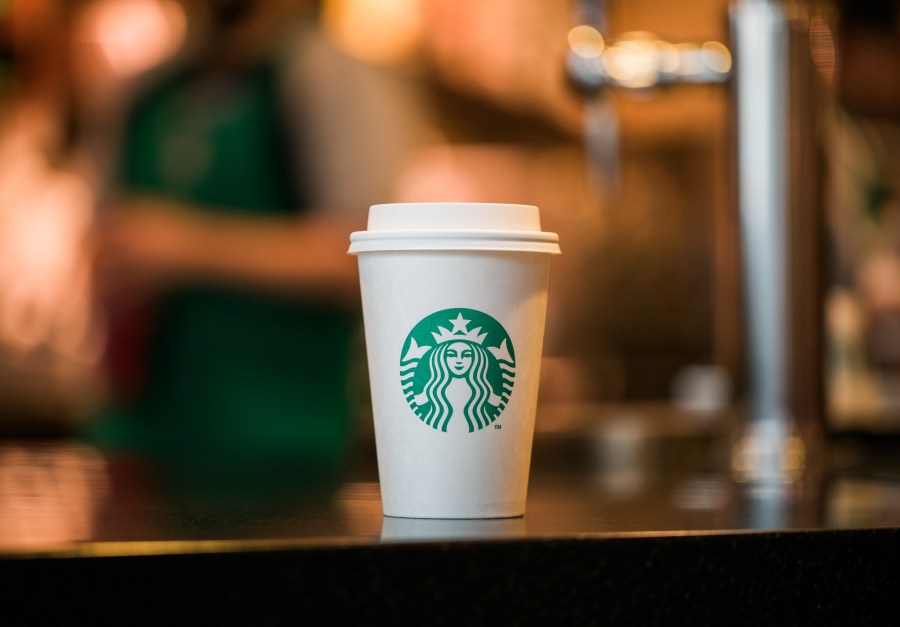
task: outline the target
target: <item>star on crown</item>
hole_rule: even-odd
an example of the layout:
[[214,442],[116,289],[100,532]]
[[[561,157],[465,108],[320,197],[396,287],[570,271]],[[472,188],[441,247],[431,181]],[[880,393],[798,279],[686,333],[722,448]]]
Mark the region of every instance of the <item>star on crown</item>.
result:
[[468,329],[469,320],[464,319],[460,311],[456,319],[449,320],[452,326],[452,331],[442,326],[438,326],[439,333],[432,332],[432,335],[438,344],[450,341],[466,340],[481,345],[487,336],[487,332],[479,334],[482,327],[477,327],[471,330]]

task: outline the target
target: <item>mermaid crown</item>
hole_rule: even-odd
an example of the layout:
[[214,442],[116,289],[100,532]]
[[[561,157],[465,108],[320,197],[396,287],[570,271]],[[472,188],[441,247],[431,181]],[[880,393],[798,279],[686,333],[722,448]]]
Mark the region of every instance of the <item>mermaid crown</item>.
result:
[[457,318],[449,321],[452,325],[452,331],[442,326],[438,326],[438,332],[431,333],[436,342],[440,344],[450,341],[468,341],[480,345],[482,344],[487,336],[487,333],[480,333],[482,327],[477,327],[471,330],[468,329],[468,324],[471,320],[465,320],[460,311]]

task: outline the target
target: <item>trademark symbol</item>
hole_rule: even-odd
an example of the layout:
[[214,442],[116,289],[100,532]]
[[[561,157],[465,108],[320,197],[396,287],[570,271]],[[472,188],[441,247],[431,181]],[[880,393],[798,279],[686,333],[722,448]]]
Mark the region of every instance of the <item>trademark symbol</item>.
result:
[[502,428],[502,425],[496,424],[494,426],[495,431],[496,430],[498,430]]

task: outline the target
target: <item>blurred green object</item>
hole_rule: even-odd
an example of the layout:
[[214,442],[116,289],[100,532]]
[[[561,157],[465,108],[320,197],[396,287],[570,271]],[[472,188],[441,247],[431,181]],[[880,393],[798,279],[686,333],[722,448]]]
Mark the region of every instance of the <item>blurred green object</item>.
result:
[[[218,284],[189,284],[163,294],[144,323],[149,331],[141,360],[141,375],[135,397],[108,409],[91,428],[90,439],[101,445],[150,455],[193,489],[214,488],[216,483],[235,485],[299,480],[300,475],[326,476],[337,472],[347,455],[352,433],[348,378],[356,321],[350,312],[296,298]],[[133,110],[126,132],[122,161],[121,183],[127,190],[185,202],[199,211],[263,215],[283,215],[305,210],[309,202],[287,143],[288,132],[279,113],[278,77],[273,63],[262,63],[245,72],[209,73],[193,67],[175,74],[147,94]]]

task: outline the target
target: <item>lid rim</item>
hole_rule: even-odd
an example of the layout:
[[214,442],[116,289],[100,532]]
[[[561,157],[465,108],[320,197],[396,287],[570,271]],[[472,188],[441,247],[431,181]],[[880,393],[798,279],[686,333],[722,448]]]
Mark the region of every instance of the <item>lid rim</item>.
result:
[[416,239],[429,240],[469,239],[475,241],[495,240],[510,241],[525,241],[559,242],[559,237],[557,233],[545,231],[520,231],[479,229],[457,230],[439,230],[410,229],[406,230],[391,230],[361,231],[351,232],[350,241],[362,241],[393,240],[397,239],[408,240]]
[[496,240],[470,240],[466,241],[456,240],[420,240],[416,241],[402,240],[392,240],[372,241],[357,241],[351,244],[347,252],[352,255],[380,252],[495,252],[552,255],[560,255],[561,251],[558,243],[545,241],[541,242],[506,241]]

